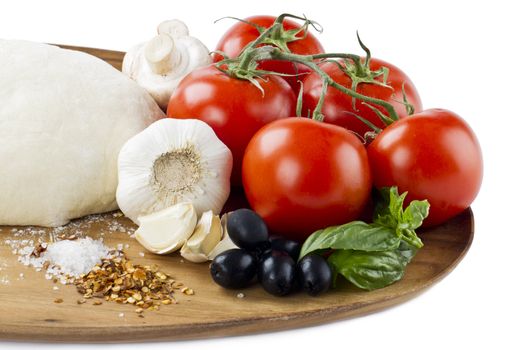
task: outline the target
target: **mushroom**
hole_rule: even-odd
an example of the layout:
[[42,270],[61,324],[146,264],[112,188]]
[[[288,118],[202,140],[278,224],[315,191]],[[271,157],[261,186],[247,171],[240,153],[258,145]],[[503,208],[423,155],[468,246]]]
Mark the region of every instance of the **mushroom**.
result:
[[148,91],[162,109],[166,109],[170,97],[182,79],[189,73],[195,69],[210,64],[211,60],[207,47],[199,40],[189,35],[188,27],[181,21],[174,19],[160,23],[157,29],[158,35],[147,42],[139,44],[127,52],[123,61],[122,72],[131,78]]

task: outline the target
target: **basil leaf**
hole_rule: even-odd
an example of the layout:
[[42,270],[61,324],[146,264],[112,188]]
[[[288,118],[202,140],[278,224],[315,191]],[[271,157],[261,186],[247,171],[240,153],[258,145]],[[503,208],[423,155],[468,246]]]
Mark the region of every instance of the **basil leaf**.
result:
[[374,222],[390,227],[395,228],[398,223],[402,221],[403,213],[403,203],[407,193],[407,191],[399,196],[397,187],[386,187],[379,190],[380,197],[376,204],[375,209]]
[[401,221],[410,224],[410,229],[414,230],[421,226],[424,219],[428,216],[429,212],[429,208],[430,206],[427,200],[422,201],[414,200],[408,206],[403,213]]
[[399,280],[403,277],[407,260],[401,253],[396,250],[376,252],[369,252],[345,250],[334,251],[327,261],[334,266],[335,270],[356,286],[362,289],[371,290],[385,287]]
[[403,257],[405,261],[405,266],[408,265],[413,258],[415,256],[419,249],[410,244],[406,243],[405,241],[401,241],[397,251]]
[[376,224],[370,224],[360,221],[355,221],[339,226],[333,226],[325,229],[319,230],[310,235],[303,245],[300,254],[300,258],[314,251],[329,249],[335,249],[369,251],[382,251],[396,249],[399,245],[401,240],[391,228]]
[[392,228],[401,239],[410,244],[418,248],[422,248],[423,244],[414,230],[421,226],[422,222],[428,215],[430,206],[427,200],[421,201],[415,200],[410,203],[404,211],[403,204],[407,191],[399,196],[397,187],[391,187],[389,188],[384,188],[379,191],[381,198],[376,204],[374,216],[374,223],[386,226]]
[[300,255],[301,258],[311,252],[333,250],[328,260],[335,272],[342,275],[353,284],[360,288],[370,290],[384,287],[397,281],[403,277],[406,266],[413,258],[423,244],[415,232],[422,224],[429,212],[429,201],[413,201],[404,209],[403,203],[408,193],[399,194],[397,187],[384,188],[380,191],[381,199],[376,202],[373,223],[369,224],[361,221],[357,221],[316,231],[303,244]]
[[371,290],[375,289],[382,288],[395,282],[402,278],[406,267],[417,253],[419,249],[408,243],[401,241],[398,248],[390,251],[376,252],[369,252],[346,250],[340,250],[335,252],[329,257],[328,261],[337,273],[342,275],[349,281],[361,289]]

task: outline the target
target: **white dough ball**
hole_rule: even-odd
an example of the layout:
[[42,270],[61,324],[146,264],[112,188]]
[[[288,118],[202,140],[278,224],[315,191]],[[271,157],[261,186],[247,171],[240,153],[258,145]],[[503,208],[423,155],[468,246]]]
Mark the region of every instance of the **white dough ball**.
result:
[[0,225],[22,225],[59,226],[67,223],[70,219],[117,209],[115,196],[117,185],[117,158],[122,145],[130,138],[164,115],[146,91],[120,72],[105,62],[88,54],[47,45],[23,41],[0,40]]

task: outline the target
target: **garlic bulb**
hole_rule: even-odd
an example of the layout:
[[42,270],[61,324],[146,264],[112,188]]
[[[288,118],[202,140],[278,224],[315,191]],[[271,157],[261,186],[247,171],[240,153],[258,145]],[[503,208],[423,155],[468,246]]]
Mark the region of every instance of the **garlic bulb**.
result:
[[183,202],[148,215],[139,217],[138,220],[140,225],[135,233],[135,237],[140,244],[148,250],[156,254],[168,254],[180,248],[184,243],[192,234],[196,226],[197,220],[196,212],[192,204]]
[[230,178],[232,167],[232,155],[230,150],[219,140],[210,126],[199,120],[162,119],[152,124],[144,130],[127,141],[121,149],[118,159],[118,176],[119,182],[116,195],[117,203],[124,214],[136,223],[139,217],[161,210],[181,202],[191,202],[199,216],[206,211],[220,212],[229,195],[230,189]]
[[198,263],[207,261],[209,253],[212,251],[222,238],[222,228],[219,216],[218,215],[214,215],[212,211],[206,211],[202,216],[198,223],[191,237],[186,242],[181,249],[181,256],[190,261]]

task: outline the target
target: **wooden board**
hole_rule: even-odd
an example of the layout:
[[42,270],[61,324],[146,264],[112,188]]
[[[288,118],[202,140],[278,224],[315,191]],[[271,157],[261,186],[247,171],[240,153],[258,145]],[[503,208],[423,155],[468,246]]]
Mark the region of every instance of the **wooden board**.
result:
[[[16,230],[22,228],[0,227],[0,300],[2,304],[0,315],[0,339],[44,341],[107,342],[128,342],[146,340],[169,340],[214,337],[281,330],[324,323],[374,312],[403,302],[417,295],[440,280],[453,270],[469,249],[473,238],[473,214],[469,209],[443,226],[420,232],[425,245],[409,266],[405,276],[401,281],[383,289],[370,292],[361,291],[345,283],[340,283],[338,287],[325,295],[315,298],[302,294],[279,298],[268,295],[257,285],[242,291],[244,298],[238,298],[239,291],[225,290],[213,283],[209,275],[208,264],[195,264],[183,261],[177,253],[168,256],[142,255],[145,250],[128,235],[135,227],[128,219],[110,214],[88,219],[81,219],[66,227],[67,231],[99,237],[103,234],[105,243],[109,246],[123,244],[127,255],[134,263],[159,265],[161,269],[195,290],[195,295],[189,296],[177,294],[178,304],[164,306],[158,311],[146,312],[144,318],[138,317],[133,306],[106,302],[99,306],[89,303],[79,305],[75,302],[81,297],[73,286],[57,284],[45,279],[45,275],[21,264],[6,241],[16,235]],[[97,49],[75,48],[98,56],[118,67],[123,53]],[[26,238],[48,237],[52,229],[43,229],[42,234]],[[56,298],[64,299],[62,304],[53,303]]]

